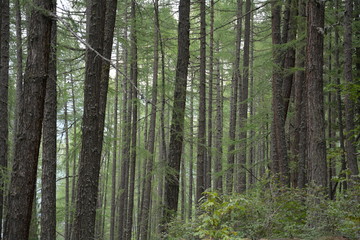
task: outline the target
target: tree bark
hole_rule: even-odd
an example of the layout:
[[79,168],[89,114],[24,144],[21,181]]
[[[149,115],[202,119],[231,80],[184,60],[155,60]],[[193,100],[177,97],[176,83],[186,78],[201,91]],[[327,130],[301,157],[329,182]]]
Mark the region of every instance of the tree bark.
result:
[[242,24],[242,7],[243,1],[239,0],[237,2],[237,16],[236,33],[235,56],[235,61],[233,67],[232,90],[230,106],[229,134],[230,143],[228,149],[227,165],[226,182],[226,193],[232,193],[233,189],[234,174],[235,146],[236,124],[238,93],[238,86],[241,79],[239,66],[240,64],[240,48],[241,44]]
[[138,86],[138,60],[137,49],[136,10],[136,0],[131,0],[131,26],[130,37],[131,41],[130,60],[130,71],[131,91],[132,95],[131,100],[132,104],[131,139],[130,158],[129,185],[129,194],[127,214],[127,219],[125,227],[125,240],[130,240],[132,235],[133,217],[134,200],[135,186],[135,171],[137,155],[137,133],[138,111],[138,94],[137,90]]
[[199,91],[199,101],[198,124],[198,133],[197,154],[197,158],[196,197],[196,204],[202,196],[202,194],[205,190],[205,186],[207,175],[205,160],[206,146],[205,147],[206,141],[206,19],[205,21],[206,7],[205,0],[199,0],[200,6],[200,68]]
[[164,219],[167,224],[177,211],[179,188],[179,178],[181,157],[184,132],[184,116],[185,112],[186,90],[189,59],[189,47],[190,43],[189,39],[190,21],[189,17],[190,13],[190,0],[180,0],[179,9],[178,40],[178,49],[174,96],[174,101],[172,113],[172,121],[170,129],[170,140],[168,162],[168,169],[165,181],[165,212]]
[[[215,146],[216,150],[215,171],[215,182],[214,187],[218,192],[222,193],[223,189],[222,165],[223,149],[222,145],[223,131],[223,92],[221,79],[220,72],[220,62],[218,58],[217,61],[217,70],[216,93],[216,135]],[[217,52],[219,51],[218,49]]]
[[353,0],[346,0],[345,3],[344,29],[344,77],[346,89],[346,92],[344,101],[345,105],[346,131],[346,138],[345,147],[347,159],[347,164],[350,171],[350,179],[359,174],[359,170],[357,161],[356,150],[356,142],[354,134],[355,124],[354,120],[355,112],[355,107],[353,99],[351,95],[351,88],[353,83],[352,62],[352,55],[353,51],[352,46],[352,32],[353,4]]
[[154,5],[154,48],[153,77],[152,94],[150,123],[149,134],[146,149],[148,152],[149,156],[146,160],[146,165],[147,175],[145,176],[144,187],[144,198],[142,206],[140,213],[141,218],[140,227],[140,239],[147,239],[148,233],[149,220],[150,210],[150,205],[152,185],[153,164],[154,160],[154,154],[155,150],[154,148],[155,144],[156,124],[157,99],[158,91],[158,79],[159,57],[159,53],[158,48],[160,27],[159,22],[159,11],[158,0],[155,0]]
[[[57,24],[55,19],[53,19],[51,29],[51,42],[48,78],[46,84],[46,91],[44,111],[43,131],[42,173],[41,218],[41,240],[56,240],[56,184],[57,150],[57,74]],[[56,12],[56,1],[52,0],[54,9]]]
[[[50,17],[45,15],[49,11],[53,11],[53,7],[52,1],[40,0],[36,0],[33,5],[37,7],[32,10],[32,14],[29,20],[28,44],[28,56],[25,77],[22,104],[17,117],[19,117],[18,128],[16,134],[14,163],[9,190],[9,203],[5,227],[4,239],[11,240],[27,239],[29,235],[29,230],[31,218],[35,187],[38,162],[39,150],[44,112],[44,104],[46,88],[46,82],[48,77],[50,53],[51,31],[52,21]],[[39,12],[38,8],[43,10]]]
[[[85,79],[84,86],[84,110],[82,128],[82,144],[79,162],[78,183],[76,201],[76,212],[75,216],[73,240],[78,240],[93,239],[95,235],[96,205],[98,196],[99,177],[102,146],[102,133],[103,129],[100,129],[102,120],[101,103],[101,98],[102,86],[101,82],[102,72],[102,59],[92,50],[87,47],[86,54]],[[99,53],[103,54],[104,38],[105,11],[106,7],[104,2],[100,0],[87,1],[87,41],[89,45]]]
[[240,150],[238,158],[238,169],[236,183],[235,191],[238,193],[243,193],[246,189],[246,172],[247,146],[247,131],[246,127],[248,111],[248,101],[249,77],[250,55],[250,36],[251,28],[250,30],[251,22],[251,13],[250,13],[252,1],[250,0],[246,0],[245,9],[246,14],[245,19],[244,39],[243,56],[243,73],[242,82],[240,88],[240,95],[239,118],[239,138],[240,142],[239,149]]
[[272,171],[280,181],[281,184],[285,186],[289,186],[289,171],[287,151],[285,135],[285,122],[284,105],[282,91],[283,78],[282,67],[282,57],[283,52],[280,48],[281,43],[281,4],[278,2],[271,2],[272,16],[272,32],[273,54],[274,68],[273,66],[272,89],[273,98],[272,105],[273,114],[272,131],[272,143],[273,153],[272,155],[273,167]]
[[2,0],[0,3],[1,8],[0,25],[0,30],[1,34],[0,39],[0,238],[1,240],[2,227],[4,204],[4,195],[5,183],[7,174],[8,156],[8,142],[9,130],[8,123],[9,125],[8,102],[9,76],[9,49],[10,27],[10,11],[9,0]]
[[307,96],[307,108],[308,114],[307,116],[308,136],[307,140],[308,144],[308,164],[309,162],[310,183],[325,188],[327,187],[327,173],[326,154],[325,131],[323,89],[323,50],[324,28],[324,18],[325,2],[321,2],[314,0],[309,0],[307,7],[307,37],[306,60],[306,74]]

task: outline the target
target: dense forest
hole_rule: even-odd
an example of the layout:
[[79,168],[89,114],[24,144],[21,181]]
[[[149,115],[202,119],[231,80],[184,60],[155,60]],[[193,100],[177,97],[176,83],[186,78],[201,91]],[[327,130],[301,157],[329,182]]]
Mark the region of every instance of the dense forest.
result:
[[0,0],[0,240],[25,240],[206,239],[360,239],[360,177],[359,173],[360,133],[360,0],[92,0]]

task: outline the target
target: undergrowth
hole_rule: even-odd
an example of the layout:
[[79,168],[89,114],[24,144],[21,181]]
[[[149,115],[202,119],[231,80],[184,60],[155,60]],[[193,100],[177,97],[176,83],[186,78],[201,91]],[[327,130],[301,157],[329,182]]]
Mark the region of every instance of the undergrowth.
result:
[[170,225],[170,229],[168,233],[168,239],[235,239],[248,238],[252,239],[269,238],[286,238],[317,239],[321,236],[343,236],[349,239],[360,239],[360,205],[359,200],[360,186],[354,186],[351,191],[349,189],[346,193],[338,194],[336,200],[327,199],[324,195],[320,194],[318,189],[313,189],[313,191],[296,189],[272,189],[260,184],[258,186],[249,191],[245,194],[239,194],[227,195],[214,192],[205,192],[198,208],[196,209],[197,215],[193,220],[184,222],[176,219]]

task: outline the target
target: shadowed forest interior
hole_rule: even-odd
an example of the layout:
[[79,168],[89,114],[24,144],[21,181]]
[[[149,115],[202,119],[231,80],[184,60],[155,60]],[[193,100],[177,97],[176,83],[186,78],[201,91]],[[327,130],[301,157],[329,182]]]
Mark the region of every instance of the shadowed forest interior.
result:
[[360,0],[59,0],[0,0],[0,240],[82,240],[218,239],[316,239],[329,240],[360,239],[360,177],[359,172],[360,124]]

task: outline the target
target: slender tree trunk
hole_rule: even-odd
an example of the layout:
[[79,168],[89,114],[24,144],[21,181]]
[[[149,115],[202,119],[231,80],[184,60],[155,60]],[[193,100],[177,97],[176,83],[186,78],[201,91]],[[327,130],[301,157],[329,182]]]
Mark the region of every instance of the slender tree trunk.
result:
[[[71,198],[71,205],[69,205],[73,208],[75,208],[76,195],[76,191],[77,175],[76,177],[77,169],[77,142],[78,144],[77,137],[77,114],[75,98],[75,92],[74,79],[72,75],[73,74],[70,74],[71,82],[71,92],[72,104],[73,112],[72,110],[73,118],[73,146],[74,144],[73,151],[73,156],[72,177]],[[73,210],[70,213],[70,219],[69,234],[71,240],[72,238],[73,229],[74,223],[74,218],[75,214]]]
[[[56,20],[53,19],[51,29],[51,43],[48,76],[46,84],[46,91],[44,113],[43,129],[42,175],[41,216],[41,240],[56,240],[56,184],[57,150],[57,93],[57,38],[57,25]],[[56,0],[52,0],[54,8],[56,12]],[[68,184],[68,178],[66,180]]]
[[226,177],[226,193],[232,193],[233,189],[233,183],[235,152],[234,154],[235,148],[236,122],[237,109],[238,93],[238,86],[241,79],[239,66],[240,64],[240,48],[241,44],[242,24],[242,7],[243,1],[239,0],[237,2],[237,16],[236,33],[235,56],[235,61],[233,67],[232,90],[231,101],[230,106],[229,135],[230,143],[228,148],[228,152],[227,163],[228,163]]
[[350,177],[352,178],[359,174],[359,170],[357,161],[356,150],[356,142],[354,134],[355,124],[354,119],[355,111],[355,107],[354,102],[351,95],[351,88],[353,83],[352,62],[352,55],[353,51],[352,46],[352,32],[353,4],[353,0],[346,0],[345,3],[344,32],[344,76],[346,88],[345,101],[344,99],[345,104],[346,130],[346,138],[345,147],[347,159],[347,164],[350,171]]
[[44,104],[46,88],[46,84],[49,67],[49,63],[52,19],[43,15],[45,11],[53,11],[53,5],[51,1],[40,0],[36,0],[33,5],[43,10],[32,9],[32,14],[29,20],[29,33],[28,58],[25,76],[23,98],[21,108],[19,111],[19,122],[16,134],[14,163],[12,175],[10,184],[9,203],[5,227],[4,239],[10,240],[27,239],[29,235],[29,230],[33,203],[38,162],[39,150],[44,112]]
[[174,103],[172,113],[172,121],[170,129],[170,140],[168,162],[168,166],[169,170],[165,179],[165,212],[164,219],[167,224],[177,211],[179,188],[179,183],[180,165],[182,153],[182,148],[184,132],[184,120],[186,96],[186,90],[189,59],[189,47],[190,43],[189,39],[190,21],[189,17],[190,13],[190,0],[180,0],[179,7],[178,41],[178,49],[174,96]]
[[65,226],[64,237],[66,240],[71,238],[70,237],[70,221],[69,223],[70,217],[70,199],[69,172],[70,172],[69,165],[70,158],[69,149],[69,133],[68,114],[67,101],[65,102],[64,111],[64,116],[65,146],[65,152],[66,158],[65,156],[66,161],[65,166],[65,213]]
[[210,17],[209,48],[209,80],[208,84],[209,86],[208,109],[208,141],[207,148],[208,146],[207,157],[207,161],[206,168],[207,170],[206,175],[207,175],[205,187],[206,189],[211,188],[212,179],[213,179],[212,173],[213,157],[212,159],[213,151],[213,96],[213,90],[214,86],[213,82],[214,76],[214,4],[214,0],[210,0]]
[[240,150],[238,158],[239,160],[238,171],[237,175],[235,191],[239,193],[246,191],[246,172],[247,146],[247,132],[246,128],[248,111],[248,98],[249,78],[250,56],[250,36],[251,28],[250,30],[251,22],[251,0],[246,0],[245,9],[246,14],[245,19],[244,43],[243,52],[244,52],[243,59],[243,72],[242,83],[240,89],[240,95],[239,118],[239,124]]
[[[118,237],[123,239],[124,235],[126,216],[127,206],[128,190],[129,168],[130,157],[131,129],[131,115],[132,109],[131,100],[131,89],[130,82],[128,78],[128,52],[127,47],[128,46],[124,45],[124,77],[122,86],[123,92],[123,103],[122,107],[123,115],[122,125],[123,130],[122,135],[122,147],[121,168],[119,190],[120,190],[119,203],[119,229]],[[125,20],[124,39],[128,41],[128,3],[126,0],[125,5]]]
[[326,188],[327,184],[326,148],[325,137],[325,133],[323,87],[323,50],[324,28],[324,12],[325,2],[319,2],[315,0],[309,0],[307,7],[307,38],[306,61],[306,74],[307,96],[307,109],[308,113],[307,117],[308,133],[308,146],[308,156],[310,175],[309,177],[311,185],[312,184]]
[[[115,240],[115,229],[116,207],[116,184],[117,178],[116,180],[117,166],[117,162],[118,140],[118,110],[119,80],[119,76],[118,71],[116,71],[115,80],[115,89],[114,110],[114,132],[113,136],[114,138],[113,145],[113,149],[112,174],[112,178],[111,199],[111,207],[110,228],[110,240]],[[116,67],[119,68],[119,43],[117,40],[116,47]]]
[[[335,66],[337,66],[337,75],[336,80],[337,90],[336,94],[337,100],[338,124],[339,132],[339,137],[340,147],[342,151],[341,154],[341,172],[340,176],[345,178],[346,176],[344,172],[346,169],[345,143],[344,129],[343,116],[343,106],[341,96],[341,92],[340,69],[340,41],[339,28],[335,27],[334,39],[335,49]],[[336,16],[338,20],[339,22],[340,20],[340,14],[339,10],[340,6],[340,2],[341,1],[337,0],[335,2],[335,6]],[[342,184],[344,190],[348,189],[347,188],[347,183],[345,180]]]
[[4,199],[4,191],[6,178],[7,174],[8,156],[8,143],[9,129],[8,125],[9,121],[8,116],[8,99],[9,77],[9,49],[10,27],[10,13],[9,0],[2,0],[0,3],[1,8],[0,25],[0,30],[1,34],[0,39],[0,239],[1,239],[4,205],[3,207]]
[[206,28],[206,19],[205,21],[206,7],[205,0],[199,0],[200,6],[200,75],[199,92],[200,96],[199,101],[198,126],[198,132],[197,155],[197,160],[196,195],[196,202],[198,202],[202,195],[205,190],[205,185],[207,176],[205,160],[206,145]]
[[[189,219],[193,218],[192,217],[193,203],[193,192],[194,186],[193,188],[194,181],[193,170],[194,172],[193,166],[194,168],[194,142],[195,141],[191,140],[189,144],[189,156],[189,195],[188,199],[189,209]],[[194,138],[194,95],[193,91],[194,81],[194,77],[191,77],[191,81],[190,85],[191,85],[190,106],[190,112],[190,139],[195,139]]]
[[127,219],[125,227],[125,238],[123,239],[129,240],[131,239],[133,222],[134,197],[135,187],[135,171],[137,152],[137,133],[138,111],[138,96],[137,92],[138,84],[138,70],[137,41],[136,18],[136,4],[135,0],[131,0],[131,30],[130,34],[131,44],[131,50],[130,54],[131,58],[130,63],[131,68],[130,75],[131,85],[132,91],[132,109],[131,136],[130,161],[129,184],[129,196],[127,214]]
[[276,177],[279,178],[281,184],[285,186],[289,186],[289,171],[287,151],[285,135],[285,122],[284,105],[282,93],[283,76],[281,65],[282,67],[282,52],[284,52],[280,49],[281,41],[281,4],[278,2],[271,2],[272,14],[272,32],[273,54],[273,59],[274,63],[273,72],[272,88],[273,98],[273,106],[272,141],[273,155],[272,153],[273,168],[273,172],[278,175],[280,175]]
[[[74,228],[73,240],[78,240],[93,239],[95,235],[96,205],[98,194],[99,178],[102,144],[103,129],[100,129],[101,125],[103,112],[101,111],[102,105],[101,98],[102,88],[101,78],[102,74],[102,60],[92,49],[86,49],[85,81],[84,86],[84,110],[82,128],[82,144],[79,163],[78,183],[76,201],[76,210]],[[104,2],[100,0],[87,1],[87,40],[89,45],[94,49],[101,54],[103,53],[104,35],[105,13],[106,6]]]
[[159,54],[158,47],[160,26],[159,23],[159,12],[158,0],[155,0],[154,5],[154,14],[155,18],[154,21],[154,29],[155,27],[154,36],[154,48],[153,77],[152,94],[150,123],[149,134],[146,149],[150,155],[146,160],[146,165],[147,175],[145,176],[144,187],[144,198],[140,213],[141,218],[140,225],[140,239],[147,239],[148,233],[149,220],[151,196],[153,167],[155,149],[156,123],[157,100],[158,90],[158,78],[159,58]]
[[[217,191],[221,193],[223,190],[222,164],[223,150],[222,144],[223,132],[223,95],[220,71],[220,62],[218,58],[216,66],[217,64],[216,97],[216,135],[215,146],[216,150],[215,171],[215,182],[214,187]],[[217,52],[219,51],[218,49]]]

